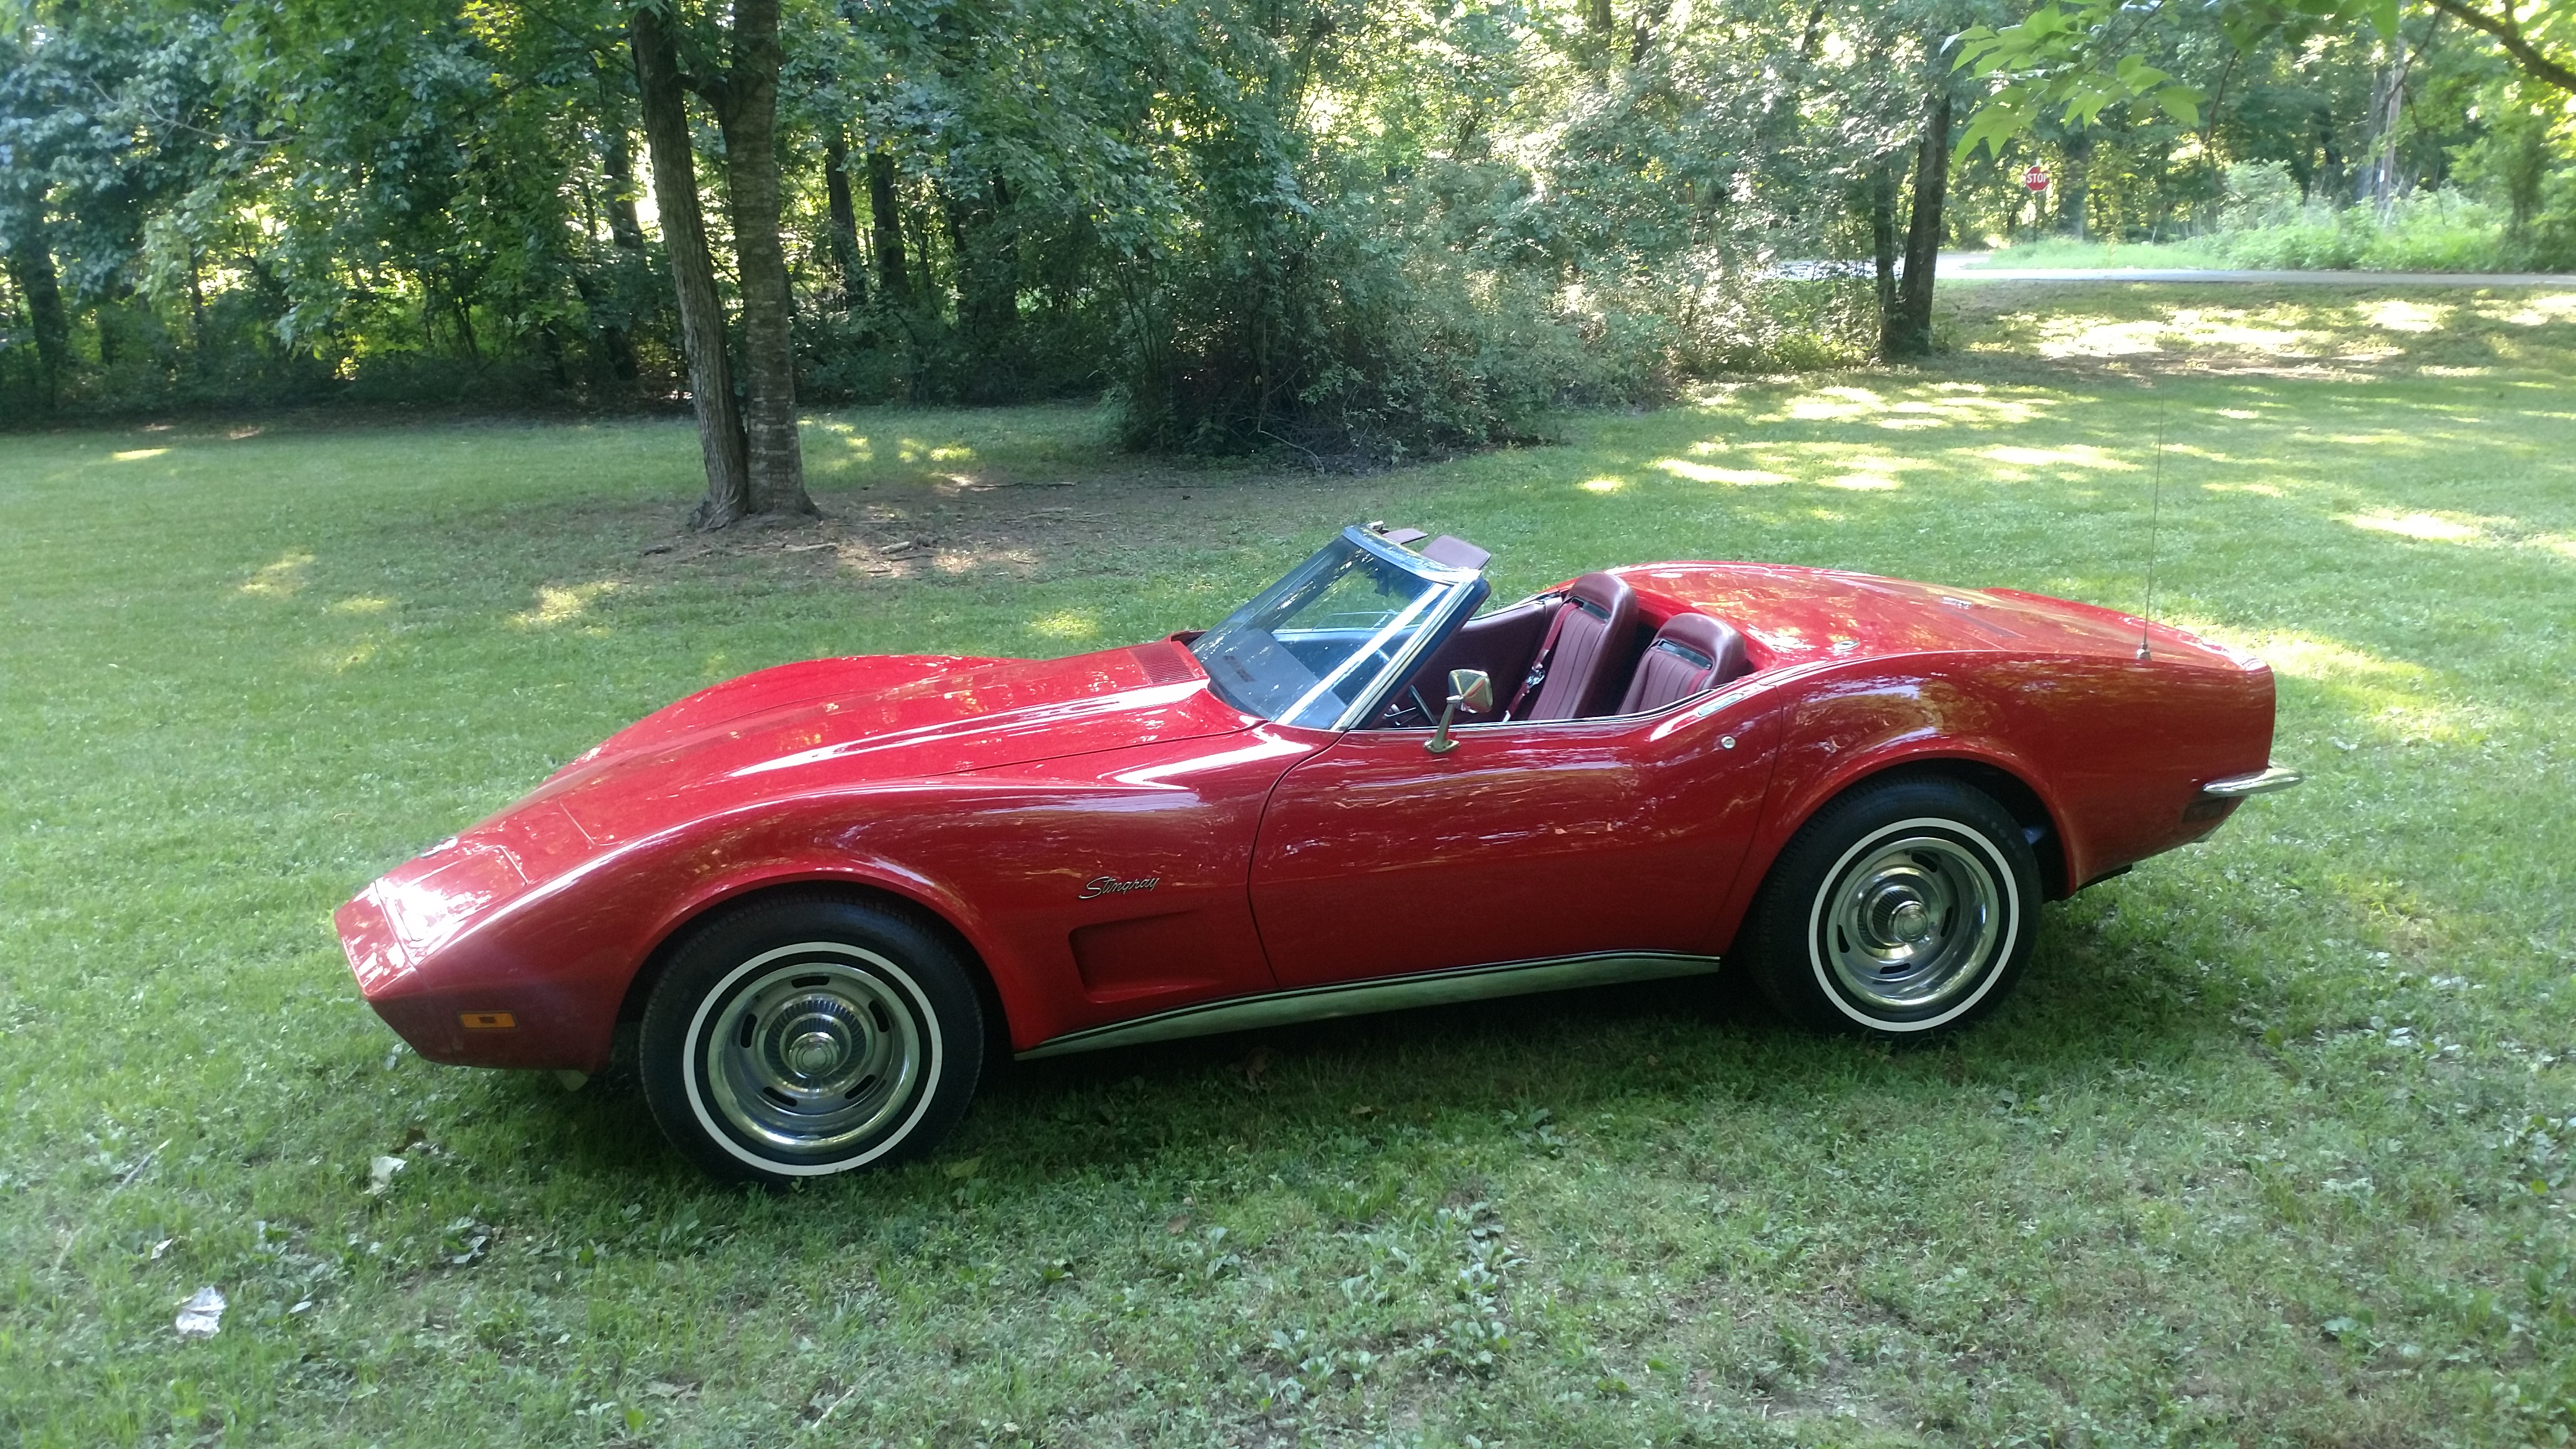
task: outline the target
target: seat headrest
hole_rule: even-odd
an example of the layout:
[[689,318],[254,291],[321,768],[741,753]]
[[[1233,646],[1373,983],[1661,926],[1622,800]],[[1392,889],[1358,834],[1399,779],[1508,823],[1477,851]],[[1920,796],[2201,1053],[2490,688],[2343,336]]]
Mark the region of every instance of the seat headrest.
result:
[[1742,638],[1732,627],[1709,616],[1687,612],[1675,616],[1662,626],[1638,662],[1619,710],[1623,715],[1655,710],[1728,682],[1748,671],[1750,664]]
[[1628,603],[1633,609],[1633,593],[1623,580],[1608,572],[1593,572],[1580,576],[1571,583],[1568,593],[1571,600],[1601,618],[1608,619],[1620,614],[1622,603]]
[[1721,682],[1742,671],[1744,648],[1740,635],[1729,625],[1704,614],[1686,612],[1675,615],[1658,630],[1655,643],[1671,642],[1689,649],[1700,657],[1694,662],[1713,671],[1713,682]]

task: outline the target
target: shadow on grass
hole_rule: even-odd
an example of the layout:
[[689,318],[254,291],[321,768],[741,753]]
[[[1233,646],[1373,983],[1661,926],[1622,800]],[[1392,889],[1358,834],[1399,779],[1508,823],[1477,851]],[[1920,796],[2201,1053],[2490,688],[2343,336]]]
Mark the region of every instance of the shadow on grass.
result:
[[[2030,1096],[2095,1082],[2114,1070],[2240,1047],[2233,994],[2199,989],[2154,950],[2105,949],[2091,928],[2107,890],[2046,911],[2032,968],[1996,1012],[1962,1032],[1910,1046],[1813,1035],[1781,1021],[1731,974],[1423,1009],[1030,1062],[993,1061],[964,1130],[924,1169],[934,1181],[971,1158],[978,1173],[1044,1195],[1050,1181],[1104,1174],[1112,1178],[1193,1177],[1239,1149],[1312,1164],[1348,1159],[1386,1128],[1432,1126],[1468,1141],[1508,1138],[1536,1108],[1570,1124],[1607,1109],[1650,1117],[1787,1106],[1832,1114],[1845,1102],[1902,1098],[1920,1115],[1982,1111],[2002,1088]],[[607,1077],[569,1098],[541,1076],[496,1073],[483,1088],[487,1110],[527,1134],[526,1153],[598,1193],[724,1191],[665,1146],[630,1077]],[[913,1195],[898,1174],[859,1175],[808,1189]]]

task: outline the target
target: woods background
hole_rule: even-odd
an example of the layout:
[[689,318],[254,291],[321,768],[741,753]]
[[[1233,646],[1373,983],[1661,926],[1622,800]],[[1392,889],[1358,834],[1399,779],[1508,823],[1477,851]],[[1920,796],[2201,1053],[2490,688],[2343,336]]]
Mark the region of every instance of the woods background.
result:
[[[2117,49],[2189,90],[2182,108],[2124,92],[2080,123],[2049,105],[2009,138],[1959,154],[1968,117],[2005,77],[1958,66],[1951,36],[2030,19],[2008,4],[1729,0],[842,0],[767,7],[454,0],[138,0],[14,6],[0,26],[0,417],[18,426],[71,416],[326,402],[621,407],[691,395],[687,255],[675,295],[673,178],[694,192],[708,240],[703,354],[752,460],[797,402],[1018,400],[1105,394],[1133,446],[1394,455],[1526,437],[1551,406],[1648,401],[1711,371],[1819,366],[1933,347],[1927,284],[1907,312],[1907,244],[1972,247],[2049,237],[2136,242],[2222,238],[2255,264],[2549,268],[2576,265],[2576,135],[2565,90],[2457,4],[2361,24],[2329,6],[2117,11]],[[2504,9],[2533,54],[2565,54],[2565,15]],[[665,155],[652,165],[654,52],[667,57]],[[2033,162],[2055,177],[2039,197],[2019,183]]]

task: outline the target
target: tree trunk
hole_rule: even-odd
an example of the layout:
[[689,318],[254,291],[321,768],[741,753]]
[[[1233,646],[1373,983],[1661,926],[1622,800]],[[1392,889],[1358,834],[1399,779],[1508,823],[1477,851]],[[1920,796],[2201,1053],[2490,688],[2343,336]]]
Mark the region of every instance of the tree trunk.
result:
[[639,219],[630,134],[621,120],[611,118],[604,123],[607,147],[605,174],[608,183],[607,212],[612,241],[619,250],[641,252],[646,248]]
[[2089,240],[2089,165],[2094,143],[2089,135],[2079,133],[2068,138],[2063,149],[2063,167],[2065,174],[2058,179],[2059,226],[2062,231],[2079,241]]
[[983,187],[969,186],[943,196],[955,269],[958,323],[967,351],[980,365],[968,388],[971,401],[996,401],[1009,395],[1016,364],[1014,341],[1016,335],[1018,271],[1008,190],[997,177]]
[[1896,277],[1897,233],[1895,209],[1896,179],[1892,159],[1882,156],[1873,165],[1868,184],[1876,298],[1880,325],[1882,354],[1888,350],[1896,313],[1897,285]]
[[694,526],[705,529],[724,528],[750,509],[750,491],[745,439],[734,396],[725,338],[725,324],[699,201],[691,138],[675,55],[657,14],[641,7],[630,14],[630,37],[665,249],[669,259],[709,489],[691,519]]
[[11,249],[10,266],[19,291],[26,298],[37,349],[41,393],[48,411],[55,405],[68,356],[69,324],[63,305],[58,276],[50,250],[38,226],[32,224],[22,228]]
[[746,388],[743,422],[750,476],[750,507],[756,513],[811,514],[818,512],[805,489],[793,388],[792,301],[780,230],[781,174],[776,145],[777,91],[782,62],[779,0],[738,0],[734,7],[730,59],[718,115],[726,149],[728,209],[733,231],[742,307],[743,356]]
[[867,284],[858,245],[854,200],[848,170],[848,154],[844,133],[837,124],[827,129],[825,155],[830,244],[841,285],[841,306],[844,311],[858,311],[866,305]]
[[[606,147],[604,174],[607,184],[606,213],[613,246],[620,252],[639,256],[646,250],[638,213],[630,136],[621,118],[613,116],[603,119]],[[601,333],[613,376],[621,381],[634,381],[640,372],[628,326],[621,322],[602,326]]]
[[1891,360],[1926,356],[1931,350],[1931,322],[1937,253],[1943,233],[1943,216],[1948,178],[1952,108],[1946,77],[1935,79],[1936,91],[1917,153],[1905,254],[1905,264],[1892,323],[1883,333],[1882,354]]
[[870,199],[872,238],[878,269],[880,296],[888,306],[902,306],[910,300],[911,291],[908,278],[900,211],[895,189],[895,170],[892,155],[880,147],[868,155],[868,183]]

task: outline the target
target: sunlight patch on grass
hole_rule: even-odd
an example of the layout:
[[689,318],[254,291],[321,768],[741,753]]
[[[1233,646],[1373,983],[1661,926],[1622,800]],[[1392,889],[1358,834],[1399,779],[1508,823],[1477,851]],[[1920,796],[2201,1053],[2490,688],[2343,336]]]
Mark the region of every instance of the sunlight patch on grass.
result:
[[1842,421],[1885,411],[1889,404],[1877,391],[1855,386],[1834,386],[1820,389],[1791,401],[1784,410],[1784,416],[1801,421]]
[[1734,469],[1722,468],[1678,458],[1667,457],[1656,461],[1652,466],[1689,481],[1742,487],[1774,485],[1793,481],[1786,475],[1759,469]]
[[139,461],[163,456],[171,450],[167,446],[119,451],[111,454],[112,459],[116,461]]
[[2423,541],[2464,542],[2479,539],[2483,531],[2477,524],[2430,513],[2416,512],[2403,515],[2338,515],[2336,520],[2355,528]]
[[282,599],[293,595],[303,588],[306,580],[304,572],[314,561],[314,555],[308,552],[290,551],[273,562],[258,569],[238,590],[242,594],[255,597]]
[[1071,609],[1030,620],[1029,627],[1033,632],[1051,639],[1074,641],[1095,639],[1101,634],[1101,625],[1096,613],[1087,609]]
[[1626,479],[1616,476],[1604,475],[1585,480],[1577,486],[1584,491],[1599,494],[1608,494],[1617,492],[1626,486]]
[[933,556],[933,565],[940,573],[956,576],[989,570],[1023,573],[1035,570],[1040,560],[1033,551],[1023,548],[991,547],[974,547],[942,550]]
[[2129,471],[2137,471],[2137,463],[2107,453],[2090,445],[2072,445],[2051,449],[2032,448],[2018,445],[1999,445],[1979,450],[1976,455],[1996,462],[2025,467],[2067,467]]
[[381,640],[371,636],[346,649],[324,651],[315,658],[321,672],[336,675],[342,675],[374,661],[381,653]]
[[[1861,451],[1849,456],[1821,458],[1819,471],[1828,466],[1847,470],[1814,479],[1819,486],[1851,492],[1881,492],[1894,491],[1904,486],[1903,474],[1909,471],[1937,466],[1927,460],[1869,451]],[[1844,451],[1817,448],[1806,451],[1825,453]]]
[[2433,671],[2410,661],[2386,658],[2353,645],[2320,636],[2280,631],[2249,633],[2221,625],[2195,623],[2183,625],[2193,632],[2255,655],[2281,676],[2320,686],[2349,720],[2367,723],[2373,731],[2389,738],[2454,743],[2475,738],[2487,725],[2480,712],[2439,697]]
[[2069,321],[2058,324],[2039,346],[2041,355],[2053,358],[2082,357],[2111,357],[2160,352],[2165,326],[2155,321],[2114,322],[2106,321],[2085,322]]
[[2222,494],[2247,494],[2276,499],[2287,496],[2284,490],[2274,485],[2261,483],[2236,483],[2211,482],[2200,485],[2204,491]]
[[2576,323],[2576,293],[2556,293],[2486,301],[2478,305],[2479,315],[2516,326],[2535,327],[2559,323]]
[[2424,303],[2402,299],[2382,299],[2359,304],[2357,310],[2368,325],[2387,330],[2421,333],[2436,331],[2445,326],[2458,308],[2454,304]]
[[905,437],[898,440],[897,453],[898,460],[905,463],[939,462],[944,463],[972,461],[976,456],[975,448],[962,443],[948,443],[936,444],[912,437]]
[[368,615],[382,613],[392,608],[393,600],[382,596],[354,596],[342,599],[328,606],[328,612],[343,614]]
[[589,583],[565,586],[543,585],[538,590],[538,603],[536,607],[511,616],[510,622],[515,626],[532,629],[561,627],[584,617],[595,602],[624,588],[622,582],[615,580],[602,580]]
[[2410,662],[2386,659],[2335,641],[2314,636],[2277,632],[2248,636],[2217,625],[2193,626],[2193,631],[2249,651],[2272,667],[2276,673],[2317,681],[2357,679],[2422,681],[2427,675],[2423,667]]
[[1951,384],[1932,389],[1933,395],[1891,399],[1874,389],[1849,384],[1823,387],[1790,398],[1779,411],[1763,421],[1840,422],[1871,420],[1879,427],[1898,431],[1955,425],[1986,426],[2033,421],[2041,416],[2045,401],[2028,397],[1998,397],[1984,384]]

